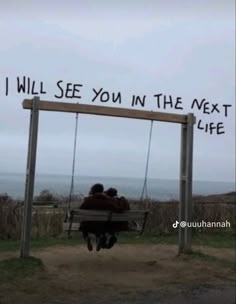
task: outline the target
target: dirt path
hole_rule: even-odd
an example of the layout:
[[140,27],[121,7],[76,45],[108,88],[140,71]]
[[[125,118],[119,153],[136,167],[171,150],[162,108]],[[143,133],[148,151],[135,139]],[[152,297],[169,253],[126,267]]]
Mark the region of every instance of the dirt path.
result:
[[234,283],[235,273],[220,260],[223,259],[229,262],[234,262],[235,252],[231,249],[196,248],[216,259],[204,260],[197,258],[190,258],[183,256],[177,256],[177,247],[165,245],[117,245],[114,249],[110,250],[88,252],[85,246],[65,247],[60,246],[32,252],[34,256],[41,258],[45,266],[45,271],[31,278],[27,278],[16,286],[4,285],[0,288],[0,304],[20,303],[51,304],[80,303],[84,304],[89,303],[97,304],[102,303],[107,304],[130,303],[134,304],[143,303],[176,303],[211,304],[224,303],[235,304],[235,298]]

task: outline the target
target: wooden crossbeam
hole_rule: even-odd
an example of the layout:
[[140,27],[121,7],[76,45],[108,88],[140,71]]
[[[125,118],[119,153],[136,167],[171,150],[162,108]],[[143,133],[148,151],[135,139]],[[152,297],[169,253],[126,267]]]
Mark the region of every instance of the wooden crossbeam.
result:
[[[146,120],[161,121],[175,123],[187,124],[188,120],[188,115],[158,112],[132,109],[120,108],[101,106],[94,105],[80,104],[60,102],[48,101],[40,100],[38,104],[38,110],[49,111],[66,112],[87,114],[96,115],[108,116],[128,118]],[[22,104],[24,109],[33,109],[33,100],[25,99]]]

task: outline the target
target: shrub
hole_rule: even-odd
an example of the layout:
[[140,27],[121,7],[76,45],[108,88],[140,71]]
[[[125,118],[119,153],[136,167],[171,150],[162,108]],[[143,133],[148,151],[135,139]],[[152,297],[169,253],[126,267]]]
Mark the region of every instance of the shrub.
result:
[[38,196],[35,196],[34,200],[41,202],[48,202],[57,201],[58,199],[58,197],[54,194],[49,191],[50,190],[45,189],[43,190],[42,190]]

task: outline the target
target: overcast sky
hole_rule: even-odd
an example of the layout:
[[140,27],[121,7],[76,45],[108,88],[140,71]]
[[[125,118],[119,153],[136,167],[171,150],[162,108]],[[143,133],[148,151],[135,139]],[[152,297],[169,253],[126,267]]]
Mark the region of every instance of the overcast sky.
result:
[[[25,172],[27,152],[29,119],[30,111],[22,109],[22,100],[33,95],[16,94],[16,77],[28,76],[33,80],[44,82],[44,88],[47,94],[41,95],[41,99],[119,107],[131,108],[131,95],[147,95],[145,110],[162,111],[184,114],[192,111],[202,123],[223,122],[225,135],[211,135],[195,127],[194,142],[194,180],[235,181],[235,8],[234,0],[122,1],[0,1],[0,172]],[[143,177],[145,168],[150,122],[128,119],[84,115],[80,115],[78,126],[78,141],[76,163],[76,175],[128,176]],[[66,113],[40,112],[37,163],[37,173],[60,174],[71,174],[75,115]],[[180,141],[180,126],[176,124],[154,122],[151,151],[149,176],[160,178],[179,178]],[[56,85],[58,80],[63,80],[63,87],[68,82],[82,84],[81,99],[56,99],[54,95],[60,93]],[[183,110],[157,108],[157,104],[153,95],[160,93],[182,98]],[[98,100],[92,103],[94,87],[97,91],[101,88],[110,92],[121,92],[122,104],[102,103]],[[210,115],[202,113],[195,108],[191,109],[193,98],[208,100],[210,112],[213,108],[210,104],[218,104],[219,114],[215,109]],[[5,96],[5,77],[9,78],[9,95]],[[225,118],[223,104],[231,105]],[[141,106],[135,108],[142,110]]]

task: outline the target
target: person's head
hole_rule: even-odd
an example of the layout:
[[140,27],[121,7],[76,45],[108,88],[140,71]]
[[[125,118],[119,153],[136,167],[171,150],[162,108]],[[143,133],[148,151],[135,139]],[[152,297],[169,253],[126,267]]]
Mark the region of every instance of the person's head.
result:
[[104,193],[110,197],[113,197],[117,196],[117,189],[113,188],[108,188],[110,189],[107,189]]
[[103,185],[99,183],[95,184],[91,187],[91,188],[89,192],[90,196],[91,195],[98,193],[103,193],[104,189]]

